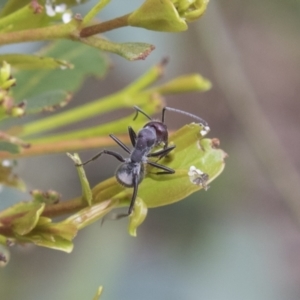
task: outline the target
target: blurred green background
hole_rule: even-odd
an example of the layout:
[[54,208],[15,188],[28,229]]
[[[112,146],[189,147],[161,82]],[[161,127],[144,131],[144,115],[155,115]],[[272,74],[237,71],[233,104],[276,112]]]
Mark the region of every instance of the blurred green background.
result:
[[[145,61],[129,62],[112,55],[113,66],[105,80],[89,79],[70,105],[76,105],[111,93],[123,87],[167,55],[170,59],[163,81],[187,73],[199,72],[213,82],[213,89],[206,93],[167,98],[167,105],[195,113],[209,122],[211,129],[210,137],[219,137],[222,147],[229,155],[225,171],[212,184],[207,192],[202,191],[176,204],[149,211],[146,221],[139,229],[136,239],[127,234],[127,220],[107,221],[102,227],[99,222],[81,231],[75,240],[75,246],[72,254],[26,245],[11,248],[11,262],[0,270],[0,299],[8,300],[92,299],[99,285],[105,286],[102,299],[211,300],[300,300],[300,211],[299,174],[300,76],[300,0],[250,0],[211,1],[207,13],[201,20],[190,25],[189,31],[178,34],[157,33],[141,29],[127,28],[109,32],[106,36],[117,42],[136,41],[156,44],[156,49]],[[80,187],[74,166],[65,154],[21,159],[17,170],[25,180],[29,189],[56,189],[67,199],[80,194]],[[117,162],[105,158],[87,166],[86,171],[92,185],[113,175]],[[99,16],[105,20],[130,12],[144,1],[113,1]],[[0,208],[4,208],[25,197],[14,190],[2,189]],[[169,115],[166,122],[175,130],[191,120]],[[34,47],[28,44],[5,47],[0,52],[33,51]],[[75,8],[75,12],[85,13],[95,0]],[[90,120],[94,124],[119,117],[123,112],[106,115],[106,120]],[[88,158],[97,151],[81,153],[83,159]]]

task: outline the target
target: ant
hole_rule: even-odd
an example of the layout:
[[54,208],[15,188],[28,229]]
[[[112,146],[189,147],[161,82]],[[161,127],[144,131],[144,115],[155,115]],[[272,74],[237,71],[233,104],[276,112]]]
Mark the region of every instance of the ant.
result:
[[[111,155],[122,163],[116,170],[116,180],[122,185],[129,188],[133,188],[133,192],[128,212],[117,216],[117,218],[127,217],[132,213],[137,195],[139,185],[142,181],[145,175],[145,163],[160,170],[153,174],[174,174],[176,171],[164,165],[157,163],[157,161],[166,156],[176,147],[176,145],[168,146],[168,130],[166,124],[164,123],[166,111],[171,111],[183,114],[191,117],[198,121],[203,128],[200,134],[205,135],[210,129],[206,121],[199,117],[187,112],[178,109],[167,107],[163,107],[161,121],[152,119],[151,117],[138,107],[134,106],[136,113],[133,119],[134,121],[140,113],[147,117],[150,121],[144,125],[144,127],[136,134],[132,127],[128,126],[128,132],[133,149],[131,150],[113,134],[109,135],[119,146],[129,154],[129,158],[125,158],[117,152],[108,150],[103,150],[87,161],[75,166],[82,166],[97,159],[103,154]],[[154,147],[164,144],[163,148],[155,152],[151,152]],[[150,158],[159,158],[156,162],[148,160]]]

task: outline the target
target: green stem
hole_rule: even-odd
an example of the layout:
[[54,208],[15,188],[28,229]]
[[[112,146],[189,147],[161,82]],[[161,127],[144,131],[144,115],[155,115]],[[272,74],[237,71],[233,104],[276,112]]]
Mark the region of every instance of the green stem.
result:
[[126,14],[126,15],[104,22],[86,27],[81,30],[80,32],[80,36],[83,37],[88,37],[97,34],[106,32],[115,29],[122,27],[128,26],[128,18],[131,14]]
[[74,19],[67,24],[62,24],[40,28],[31,29],[12,32],[2,33],[0,35],[0,45],[3,45],[16,43],[60,39],[67,39],[83,43],[101,50],[111,52],[119,55],[129,60],[134,60],[145,59],[154,48],[154,46],[146,43],[124,43],[120,44],[111,42],[110,41],[93,36],[84,38],[80,37],[79,34],[82,25],[81,20]]
[[85,26],[94,19],[94,18],[108,3],[112,0],[102,0],[96,4],[86,15],[83,19],[82,21],[82,25]]
[[0,45],[12,44],[15,43],[26,42],[46,40],[50,40],[63,38],[74,39],[72,36],[72,32],[76,30],[78,26],[78,21],[75,20],[67,24],[62,24],[39,28],[25,30],[13,32],[9,32],[0,34]]
[[96,115],[103,114],[106,112],[122,107],[122,97],[118,94],[114,94],[109,96],[81,106],[59,114],[30,123],[24,126],[22,132],[19,136],[26,136],[54,129],[65,125],[70,124],[92,117]]
[[24,20],[24,16],[28,17],[29,12],[30,13],[33,14],[33,9],[31,5],[27,5],[22,8],[0,19],[0,30],[5,30],[9,29],[10,26],[16,22],[21,22]]

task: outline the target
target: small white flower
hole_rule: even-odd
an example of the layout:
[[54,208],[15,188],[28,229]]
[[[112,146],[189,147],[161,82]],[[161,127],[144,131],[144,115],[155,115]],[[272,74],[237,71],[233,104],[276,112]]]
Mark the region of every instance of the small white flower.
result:
[[8,167],[6,168],[11,167],[12,167],[13,164],[12,161],[6,159],[4,160],[3,160],[1,164],[2,164],[3,167]]
[[207,174],[203,172],[199,169],[198,170],[195,166],[191,166],[188,172],[189,180],[190,178],[191,183],[197,185],[202,186],[203,189],[206,190],[210,187],[206,185],[209,178],[208,174]]

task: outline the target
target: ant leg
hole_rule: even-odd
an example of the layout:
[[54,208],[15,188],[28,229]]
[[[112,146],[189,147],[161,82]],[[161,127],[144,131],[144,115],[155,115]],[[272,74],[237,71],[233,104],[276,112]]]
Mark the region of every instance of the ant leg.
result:
[[174,174],[175,172],[176,171],[166,166],[153,162],[147,162],[147,164],[148,164],[159,169],[163,170],[165,171],[162,171],[154,173],[155,174]]
[[152,118],[137,106],[132,107],[136,110],[136,113],[133,119],[134,121],[138,116],[139,111],[141,113],[145,116],[150,120],[152,120]]
[[177,145],[172,145],[174,146],[171,146],[167,148],[160,150],[159,151],[148,154],[147,157],[157,157],[157,155],[160,159],[168,155],[176,146]]
[[121,141],[115,136],[112,134],[108,135],[124,150],[128,153],[130,154],[130,149]]
[[137,196],[138,188],[138,179],[137,174],[134,174],[133,177],[133,193],[129,208],[127,213],[119,214],[116,217],[116,219],[121,219],[121,218],[130,216],[134,208],[135,201]]
[[130,205],[128,211],[128,215],[130,215],[132,213],[134,206],[137,195],[138,189],[138,181],[137,174],[134,174],[133,177],[133,193]]
[[92,161],[96,160],[98,158],[103,154],[107,154],[113,156],[121,162],[125,162],[125,160],[119,153],[112,151],[107,150],[103,150],[89,160],[83,163],[79,164],[75,164],[77,167],[85,165]]
[[128,129],[128,131],[132,145],[134,148],[136,144],[136,141],[137,137],[135,132],[132,128],[132,127],[129,126]]

